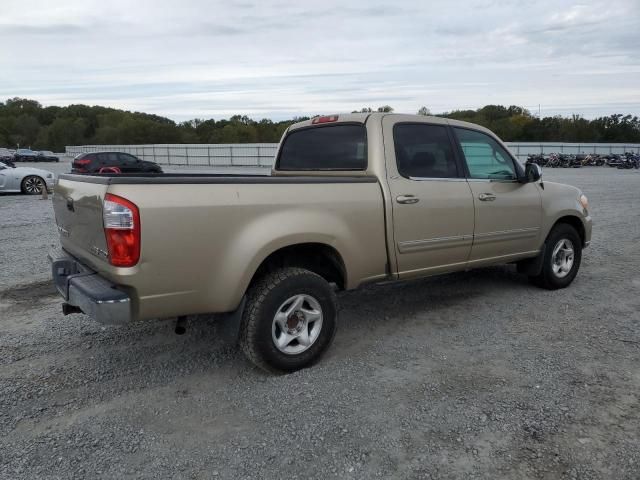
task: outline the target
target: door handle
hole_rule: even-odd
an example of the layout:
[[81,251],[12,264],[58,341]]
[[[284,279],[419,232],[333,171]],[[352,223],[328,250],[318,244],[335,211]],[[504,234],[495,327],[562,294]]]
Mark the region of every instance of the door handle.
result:
[[401,204],[414,204],[418,202],[419,202],[419,198],[417,198],[413,195],[408,194],[406,195],[400,195],[396,197],[396,201]]
[[478,196],[479,200],[484,201],[494,201],[496,198],[497,197],[493,194],[489,193],[483,193]]

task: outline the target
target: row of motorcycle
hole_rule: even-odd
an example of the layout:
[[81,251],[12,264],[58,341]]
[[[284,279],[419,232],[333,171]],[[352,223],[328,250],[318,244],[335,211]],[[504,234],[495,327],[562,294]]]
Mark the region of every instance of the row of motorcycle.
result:
[[561,153],[541,154],[530,154],[526,163],[535,163],[543,167],[560,168],[579,168],[585,166],[607,166],[620,169],[640,169],[640,154],[632,152],[626,152],[623,154],[608,154],[604,155],[598,154],[565,154]]

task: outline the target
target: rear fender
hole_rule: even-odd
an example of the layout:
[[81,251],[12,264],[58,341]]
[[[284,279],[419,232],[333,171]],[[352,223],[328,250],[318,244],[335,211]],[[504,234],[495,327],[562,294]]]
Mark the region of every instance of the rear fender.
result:
[[[351,249],[343,239],[351,238],[349,226],[338,217],[325,212],[294,209],[288,210],[261,216],[246,226],[229,245],[219,271],[213,272],[210,278],[212,289],[211,295],[216,304],[216,311],[232,311],[238,306],[258,268],[269,255],[283,248],[300,244],[313,243],[323,244],[334,248],[345,261],[345,269],[348,273],[350,269],[349,261]],[[246,256],[249,252],[257,252],[252,256]],[[256,245],[261,246],[257,251]]]

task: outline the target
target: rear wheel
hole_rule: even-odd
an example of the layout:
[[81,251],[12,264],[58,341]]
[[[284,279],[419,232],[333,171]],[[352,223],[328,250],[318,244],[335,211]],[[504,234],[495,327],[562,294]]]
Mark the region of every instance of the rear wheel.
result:
[[311,365],[317,361],[327,349],[333,340],[337,327],[337,310],[335,293],[327,281],[313,272],[298,267],[289,267],[279,269],[264,275],[250,288],[242,318],[240,334],[240,344],[246,356],[257,366],[270,372],[291,372]]
[[555,226],[549,234],[545,242],[545,250],[542,269],[539,275],[529,277],[533,284],[535,284],[543,288],[553,290],[567,287],[573,281],[577,274],[580,266],[582,250],[582,242],[575,228],[570,225],[561,223]]
[[25,194],[33,195],[42,194],[44,188],[46,188],[44,180],[40,177],[35,175],[31,175],[24,178],[21,184],[21,191]]

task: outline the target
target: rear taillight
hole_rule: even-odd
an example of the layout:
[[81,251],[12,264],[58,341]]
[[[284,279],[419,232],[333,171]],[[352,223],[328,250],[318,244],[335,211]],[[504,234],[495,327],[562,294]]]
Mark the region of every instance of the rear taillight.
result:
[[103,206],[103,221],[109,256],[109,261],[112,265],[120,267],[130,267],[136,265],[140,256],[141,235],[139,210],[137,206],[124,198],[110,194],[106,194]]
[[76,165],[88,165],[91,161],[91,159],[78,159],[73,162]]

